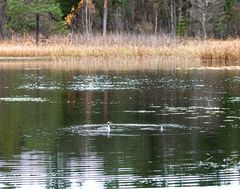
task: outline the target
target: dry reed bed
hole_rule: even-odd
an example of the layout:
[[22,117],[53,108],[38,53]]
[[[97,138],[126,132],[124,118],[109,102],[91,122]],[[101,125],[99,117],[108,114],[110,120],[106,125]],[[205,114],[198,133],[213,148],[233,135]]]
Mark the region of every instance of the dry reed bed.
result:
[[97,46],[92,46],[80,45],[76,46],[70,45],[62,46],[64,45],[48,45],[40,46],[16,45],[0,45],[0,56],[3,57],[53,57],[57,56],[68,57],[86,57],[90,56],[95,57],[119,57],[142,56],[158,56],[165,57],[174,56],[179,57],[188,56],[194,53],[190,49],[182,47],[177,47],[173,48],[167,47],[161,47],[157,48],[145,46],[105,46],[101,47]]
[[147,56],[170,57],[174,57],[199,58],[204,61],[231,63],[238,63],[240,58],[240,39],[222,41],[218,40],[210,40],[204,41],[188,39],[181,40],[179,39],[173,39],[167,36],[143,35],[128,35],[124,34],[118,35],[114,34],[110,35],[104,39],[101,35],[85,35],[62,37],[54,37],[48,40],[47,43],[42,43],[38,46],[35,46],[31,37],[15,39],[7,41],[2,41],[0,44],[0,56],[3,57],[143,57]]
[[237,40],[217,41],[213,41],[211,40],[206,42],[201,51],[200,56],[201,59],[210,62],[216,62],[228,64],[238,64],[240,59],[240,41],[238,38]]

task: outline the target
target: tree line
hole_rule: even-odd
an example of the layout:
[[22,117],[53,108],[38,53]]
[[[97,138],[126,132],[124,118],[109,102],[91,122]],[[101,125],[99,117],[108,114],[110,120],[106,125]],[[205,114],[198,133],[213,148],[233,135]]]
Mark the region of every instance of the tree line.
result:
[[236,37],[240,35],[240,0],[0,0],[0,37],[2,38],[14,35],[20,35],[24,34],[35,33],[36,37],[40,35],[47,37],[53,34],[76,33],[103,33],[104,36],[108,32],[127,33],[162,34],[168,34],[173,37],[180,36],[184,37],[215,38],[219,38]]

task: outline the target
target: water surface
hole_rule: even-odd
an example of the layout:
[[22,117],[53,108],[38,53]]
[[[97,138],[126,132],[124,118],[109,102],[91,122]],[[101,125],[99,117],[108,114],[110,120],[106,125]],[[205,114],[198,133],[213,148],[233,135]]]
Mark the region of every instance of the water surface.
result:
[[[123,188],[209,186],[239,186],[240,168],[239,153],[240,137],[240,70],[232,69],[201,69],[197,68],[185,69],[179,69],[175,66],[170,69],[147,69],[127,71],[122,69],[118,70],[88,70],[74,69],[70,70],[58,69],[48,69],[44,67],[30,68],[25,66],[17,69],[4,68],[0,70],[0,187],[11,188]],[[106,125],[107,121],[111,121],[111,131],[107,132]]]

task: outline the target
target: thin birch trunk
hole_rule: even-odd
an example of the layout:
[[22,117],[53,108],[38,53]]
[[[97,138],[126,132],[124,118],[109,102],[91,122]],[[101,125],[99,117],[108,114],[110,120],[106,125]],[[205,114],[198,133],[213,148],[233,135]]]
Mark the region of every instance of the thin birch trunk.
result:
[[88,0],[86,0],[85,7],[85,30],[87,35],[89,33],[88,29],[89,27],[88,24],[89,26],[88,19]]
[[107,25],[107,20],[108,6],[108,0],[104,0],[104,6],[103,21],[103,37],[106,37]]
[[156,36],[158,29],[158,11],[156,7],[155,9],[155,32],[154,32]]

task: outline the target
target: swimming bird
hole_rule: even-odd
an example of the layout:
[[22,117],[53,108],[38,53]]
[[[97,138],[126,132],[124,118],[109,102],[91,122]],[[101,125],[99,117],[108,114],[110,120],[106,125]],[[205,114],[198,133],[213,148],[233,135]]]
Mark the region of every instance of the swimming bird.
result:
[[107,130],[109,133],[111,129],[110,128],[110,122],[108,120],[107,125]]
[[163,132],[164,128],[163,130],[163,126],[161,126],[160,131],[161,132]]

